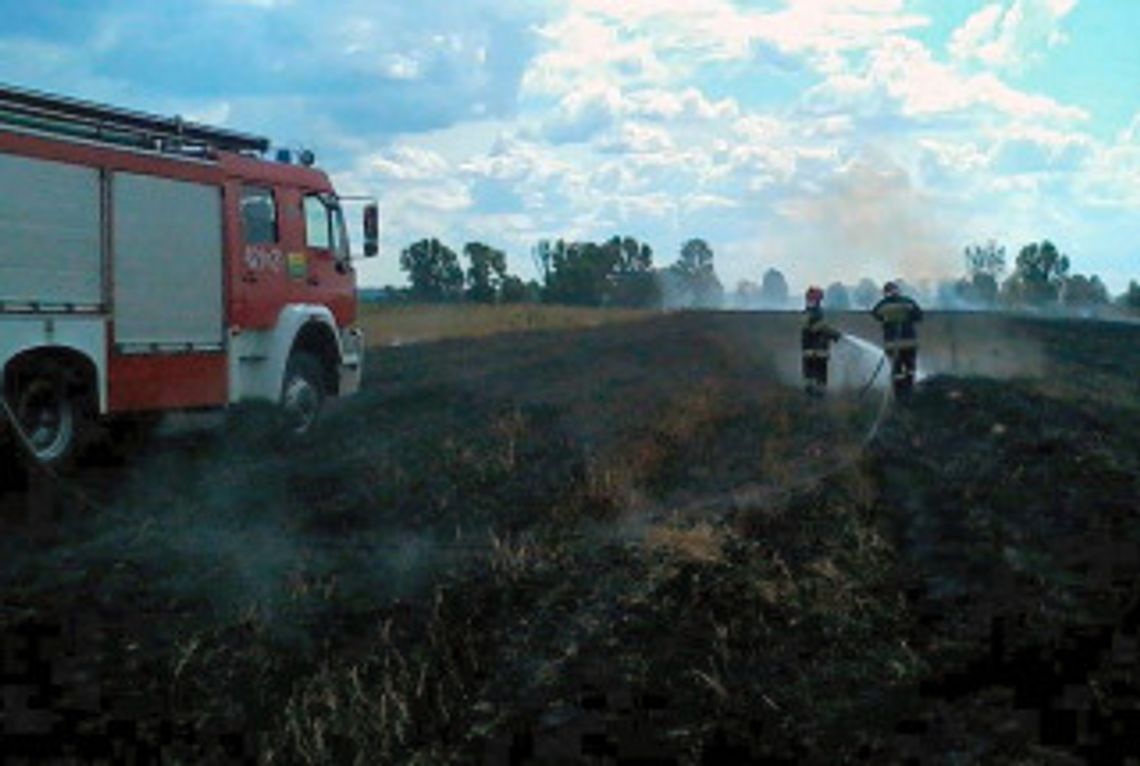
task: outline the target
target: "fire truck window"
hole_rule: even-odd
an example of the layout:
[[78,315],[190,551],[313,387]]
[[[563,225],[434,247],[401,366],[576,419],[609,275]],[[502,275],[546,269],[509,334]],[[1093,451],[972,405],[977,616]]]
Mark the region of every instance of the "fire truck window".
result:
[[330,249],[330,220],[329,211],[325,204],[318,195],[307,195],[304,199],[304,214],[306,230],[306,245],[311,248]]
[[241,191],[241,212],[246,244],[263,244],[274,243],[278,241],[277,215],[272,190],[264,187],[244,186]]

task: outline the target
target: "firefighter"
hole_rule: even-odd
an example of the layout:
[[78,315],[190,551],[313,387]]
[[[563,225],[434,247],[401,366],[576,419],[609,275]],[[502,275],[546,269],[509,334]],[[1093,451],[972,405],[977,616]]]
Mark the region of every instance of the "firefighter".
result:
[[824,292],[818,287],[812,286],[805,293],[804,323],[801,332],[802,369],[806,394],[815,398],[822,397],[827,385],[830,344],[841,339],[841,334],[825,322],[821,305]]
[[917,364],[918,343],[915,325],[923,319],[922,310],[914,300],[901,294],[898,284],[889,280],[883,287],[883,298],[871,309],[872,316],[882,324],[884,350],[891,362],[893,390],[897,399],[906,400],[912,391]]

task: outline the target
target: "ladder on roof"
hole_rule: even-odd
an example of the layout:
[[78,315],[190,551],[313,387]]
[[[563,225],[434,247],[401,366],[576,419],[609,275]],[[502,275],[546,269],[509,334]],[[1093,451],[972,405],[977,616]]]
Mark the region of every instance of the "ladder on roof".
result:
[[269,139],[261,137],[186,121],[178,117],[166,117],[12,87],[0,84],[0,124],[45,133],[162,152],[192,156],[208,156],[217,151],[263,154],[269,149]]

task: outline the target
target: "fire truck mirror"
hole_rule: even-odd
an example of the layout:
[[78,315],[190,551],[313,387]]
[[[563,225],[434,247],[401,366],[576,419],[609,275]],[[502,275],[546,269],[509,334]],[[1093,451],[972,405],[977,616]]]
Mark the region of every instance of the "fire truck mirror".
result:
[[365,257],[375,256],[378,252],[378,244],[379,222],[378,206],[373,202],[365,206],[363,213],[363,227],[364,233],[363,244]]

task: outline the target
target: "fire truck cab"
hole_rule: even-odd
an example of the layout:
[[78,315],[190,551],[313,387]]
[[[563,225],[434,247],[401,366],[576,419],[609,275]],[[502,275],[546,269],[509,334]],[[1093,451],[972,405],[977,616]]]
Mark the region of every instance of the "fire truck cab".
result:
[[[310,153],[294,163],[287,152],[268,160],[269,140],[223,129],[24,90],[0,86],[0,410],[1,419],[35,462],[60,467],[72,462],[96,420],[118,425],[166,411],[222,407],[252,399],[280,403],[286,430],[298,436],[311,431],[324,397],[351,395],[360,385],[364,343],[356,322],[356,280],[341,203],[326,174],[313,166]],[[376,205],[364,207],[364,254],[376,254]]]

